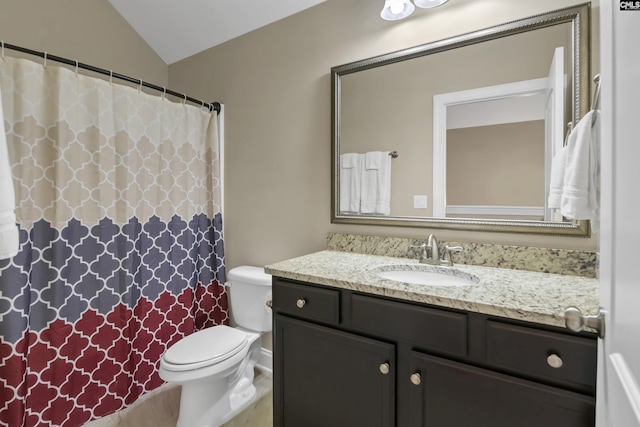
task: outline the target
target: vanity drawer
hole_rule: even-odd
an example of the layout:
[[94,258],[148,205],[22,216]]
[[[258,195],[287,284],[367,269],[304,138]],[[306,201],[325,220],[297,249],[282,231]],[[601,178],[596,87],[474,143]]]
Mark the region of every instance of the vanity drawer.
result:
[[321,288],[310,285],[285,281],[278,279],[274,279],[272,293],[273,308],[276,312],[288,314],[304,319],[312,320],[334,325],[339,324],[340,302],[340,292],[336,290]]
[[493,366],[538,379],[591,393],[595,393],[595,384],[597,364],[597,343],[595,339],[574,336],[488,320],[487,325],[487,362]]
[[412,304],[386,300],[355,294],[351,298],[351,325],[358,330],[410,343],[426,351],[433,351],[452,355],[467,356],[467,314],[431,308]]

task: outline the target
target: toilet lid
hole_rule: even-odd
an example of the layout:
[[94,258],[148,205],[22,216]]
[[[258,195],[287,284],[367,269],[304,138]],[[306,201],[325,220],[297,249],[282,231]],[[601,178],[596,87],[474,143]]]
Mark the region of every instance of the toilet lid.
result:
[[248,339],[247,335],[242,331],[223,325],[203,329],[180,340],[168,349],[164,355],[164,359],[168,362],[174,364],[193,364],[207,361],[212,364],[227,359],[240,351],[246,346]]

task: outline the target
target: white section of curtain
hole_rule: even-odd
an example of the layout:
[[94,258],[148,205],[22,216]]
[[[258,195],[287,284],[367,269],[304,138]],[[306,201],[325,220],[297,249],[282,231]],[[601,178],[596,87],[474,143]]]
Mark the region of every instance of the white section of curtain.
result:
[[18,219],[25,225],[42,217],[53,223],[63,223],[73,217],[93,224],[105,217],[126,220],[134,216],[144,221],[154,214],[167,221],[175,212],[186,218],[196,212],[213,216],[221,211],[221,196],[218,121],[215,113],[141,92],[137,89],[82,75],[62,67],[46,66],[24,59],[6,58],[0,62],[0,86],[3,92],[9,150],[13,165]]

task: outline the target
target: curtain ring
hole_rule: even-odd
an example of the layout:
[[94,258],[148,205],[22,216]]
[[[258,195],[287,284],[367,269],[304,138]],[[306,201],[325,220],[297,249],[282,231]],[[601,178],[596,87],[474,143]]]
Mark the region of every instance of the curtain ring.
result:
[[142,84],[144,82],[140,79],[139,78],[138,92],[140,95],[142,88]]
[[1,46],[1,54],[3,61],[5,58],[5,43],[3,39],[1,42],[0,40]]
[[166,87],[163,87],[163,91],[162,98],[163,100],[166,99]]
[[112,69],[111,71],[110,69],[109,76],[109,81],[110,85],[112,85],[113,73]]
[[76,59],[75,61],[75,72],[77,78],[78,75],[79,63]]
[[44,54],[43,59],[44,57],[43,63],[43,67],[46,68],[47,64],[47,54],[48,56],[47,52],[44,52]]
[[185,105],[186,105],[187,97],[187,95],[185,94],[183,94],[183,99],[182,104]]

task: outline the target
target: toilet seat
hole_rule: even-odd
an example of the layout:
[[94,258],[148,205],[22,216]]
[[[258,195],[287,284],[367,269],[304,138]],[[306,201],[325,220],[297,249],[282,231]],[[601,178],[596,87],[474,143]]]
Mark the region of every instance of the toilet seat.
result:
[[219,363],[232,357],[242,351],[248,344],[248,335],[240,330],[223,325],[219,325],[198,331],[178,341],[167,350],[162,357],[162,361],[165,369],[173,371],[183,371],[196,369]]

